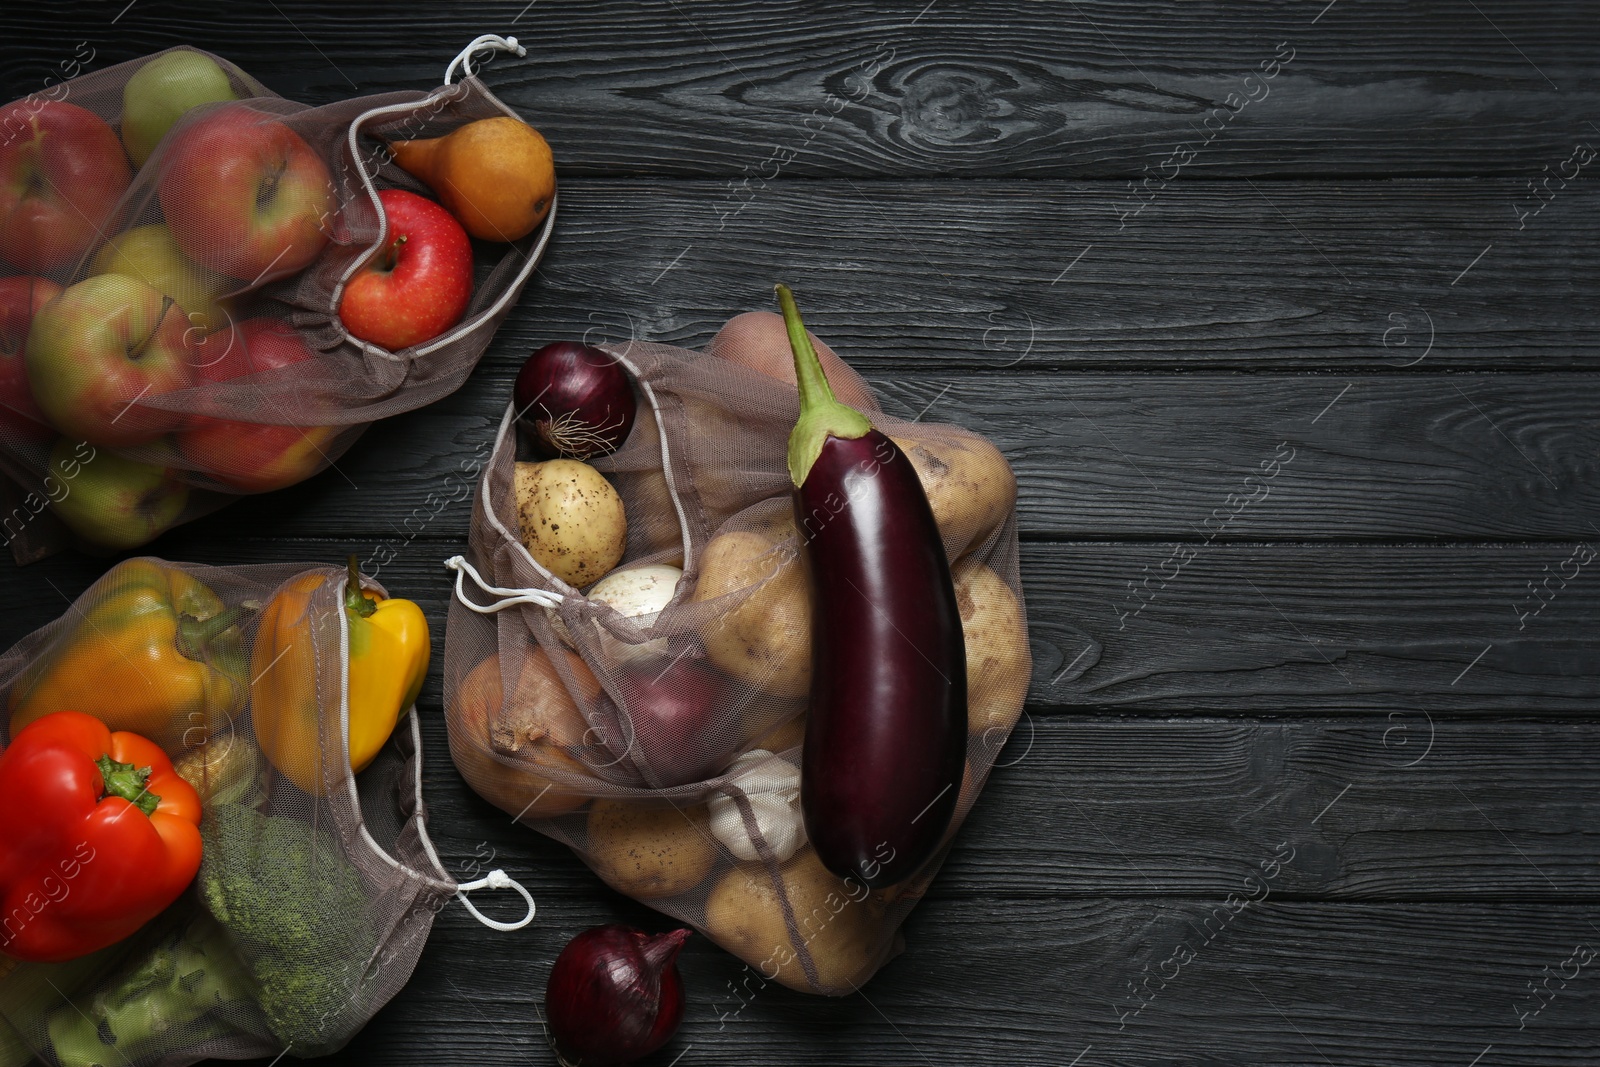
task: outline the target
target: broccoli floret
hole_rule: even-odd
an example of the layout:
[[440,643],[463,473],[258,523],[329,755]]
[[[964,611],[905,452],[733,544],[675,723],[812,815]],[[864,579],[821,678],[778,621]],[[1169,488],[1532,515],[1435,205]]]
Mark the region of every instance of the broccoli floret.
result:
[[48,1030],[55,1056],[62,1067],[120,1067],[136,1060],[243,1031],[264,1038],[267,1032],[257,1011],[255,985],[221,928],[201,909],[186,922],[174,922],[158,931],[148,951],[136,951],[121,970],[101,984],[88,1003],[70,1003],[54,1010],[48,1018]]
[[241,805],[221,804],[211,809],[203,826],[206,847],[199,882],[202,897],[213,915],[227,930],[256,980],[258,1000],[274,1035],[297,1056],[316,1056],[335,1050],[346,1036],[337,1022],[362,994],[361,975],[376,946],[364,884],[332,835],[298,819],[267,816]]

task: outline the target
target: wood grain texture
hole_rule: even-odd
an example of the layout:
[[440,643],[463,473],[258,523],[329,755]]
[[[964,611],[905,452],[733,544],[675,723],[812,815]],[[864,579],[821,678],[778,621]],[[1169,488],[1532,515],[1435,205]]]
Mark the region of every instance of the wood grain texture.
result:
[[[958,423],[986,436],[1005,454],[1017,474],[1020,529],[1025,539],[1289,539],[1299,541],[1584,539],[1596,535],[1588,517],[1600,513],[1600,397],[1583,374],[1444,376],[1425,374],[1355,375],[1031,375],[1014,368],[978,377],[914,370],[871,378],[886,411],[899,417]],[[464,530],[470,514],[469,488],[493,438],[515,359],[496,359],[449,401],[377,425],[330,471],[289,491],[243,499],[213,525],[385,541]],[[1232,522],[1204,524],[1229,496],[1256,495]],[[1261,464],[1280,455],[1293,457],[1269,480]]]
[[1013,367],[1041,373],[1070,369],[1235,368],[1253,370],[1416,371],[1595,367],[1600,323],[1589,295],[1600,283],[1600,195],[1581,178],[1523,226],[1516,212],[1528,195],[1520,183],[1505,180],[1318,183],[1208,182],[1170,189],[1124,227],[1117,193],[1104,183],[783,181],[730,205],[714,183],[568,182],[562,189],[562,226],[503,341],[516,345],[565,336],[663,341],[697,348],[735,312],[771,308],[774,281],[792,284],[811,329],[873,376],[924,367],[983,376]]
[[1224,544],[1197,542],[1175,545],[1026,545],[1023,567],[1036,663],[1030,699],[1044,706],[1092,705],[1147,709],[1286,712],[1325,709],[1392,711],[1488,710],[1593,714],[1600,682],[1586,667],[1600,612],[1600,588],[1579,546],[1526,544],[1483,546]]
[[[449,57],[476,32],[518,33],[532,55],[491,61],[484,81],[550,136],[562,177],[561,222],[549,255],[467,386],[435,407],[380,424],[331,473],[175,530],[148,551],[203,562],[325,561],[392,548],[381,577],[434,620],[434,664],[420,701],[432,832],[445,866],[463,880],[500,866],[535,890],[541,915],[528,931],[497,935],[447,906],[408,988],[331,1064],[552,1063],[539,1022],[547,967],[570,935],[604,921],[664,929],[661,916],[608,890],[569,853],[472,795],[447,758],[440,683],[449,577],[439,563],[465,546],[468,481],[524,356],[550,339],[647,339],[701,347],[731,314],[770,306],[773,281],[793,284],[812,328],[868,375],[893,413],[963,423],[995,439],[1017,467],[1035,673],[1029,709],[940,876],[905,928],[908,949],[857,996],[825,1001],[767,987],[699,936],[683,956],[690,1011],[682,1033],[646,1067],[707,1064],[1414,1065],[1588,1064],[1600,1042],[1596,961],[1562,972],[1600,939],[1595,790],[1600,586],[1585,553],[1595,525],[1600,203],[1592,169],[1534,188],[1600,135],[1594,67],[1600,29],[1588,4],[1381,0],[906,3],[461,3],[322,6],[290,0],[213,9],[167,0],[87,6],[50,0],[0,11],[0,100],[34,91],[86,40],[99,68],[182,42],[219,51],[285,95],[314,104],[435,83]],[[69,554],[0,574],[0,647],[57,616],[109,563]],[[480,906],[509,918],[520,902],[482,893]]]
[[[1138,178],[1158,172],[1180,143],[1199,150],[1182,175],[1536,175],[1566,156],[1600,102],[1589,74],[1600,31],[1581,2],[1550,5],[1342,2],[1330,10],[1306,1],[1122,4],[1107,0],[1044,4],[997,0],[966,4],[737,3],[659,5],[482,3],[390,5],[380,19],[349,10],[290,3],[238,5],[223,19],[205,10],[145,0],[122,16],[57,1],[7,13],[4,97],[32,92],[79,40],[90,40],[103,66],[184,42],[226,55],[281,93],[312,104],[434,83],[452,55],[480,29],[519,34],[533,48],[527,60],[496,59],[484,72],[489,86],[548,134],[565,173],[751,178],[926,175]],[[1275,54],[1294,56],[1269,81],[1259,78]]]
[[[1002,1064],[1149,1067],[1164,1065],[1468,1064],[1492,1043],[1501,1063],[1568,1067],[1600,1042],[1593,961],[1562,985],[1559,974],[1578,946],[1596,947],[1594,906],[1364,905],[1267,901],[1244,909],[1224,926],[1213,916],[1225,897],[1178,902],[927,899],[906,924],[907,951],[854,996],[831,1001],[760,984],[702,938],[692,938],[680,960],[691,1005],[678,1037],[645,1064]],[[542,1062],[539,1016],[548,962],[568,935],[619,913],[657,930],[665,926],[637,907],[592,900],[552,903],[538,929],[497,942],[485,939],[455,907],[443,913],[404,1000],[379,1016],[337,1062],[436,1063],[440,1048],[476,1062]],[[1547,978],[1553,995],[1535,1001],[1527,986]],[[470,954],[452,944],[478,943]]]
[[[1083,709],[1176,713],[1443,712],[1581,716],[1592,714],[1600,689],[1588,652],[1600,634],[1600,585],[1581,545],[1550,543],[1482,546],[1214,543],[1192,540],[1175,544],[1047,543],[1024,545],[1022,568],[1035,666],[1028,706],[1041,713]],[[334,560],[369,550],[368,539],[255,539],[235,532],[215,516],[168,534],[151,551],[195,562]],[[19,571],[0,639],[6,645],[59,614],[104,566],[68,555]],[[441,561],[464,548],[464,530],[404,542],[378,577],[426,609],[440,638],[452,580]],[[1177,567],[1178,573],[1162,588],[1160,577]],[[1181,567],[1174,552],[1195,553]]]
[[[938,897],[966,899],[1223,897],[1237,890],[1281,841],[1293,841],[1297,856],[1272,883],[1273,898],[1395,902],[1490,901],[1592,901],[1600,892],[1598,800],[1590,787],[1600,736],[1594,724],[1446,720],[1415,714],[1335,720],[1030,718],[1019,725],[935,883]],[[486,864],[486,855],[513,856],[539,874],[544,898],[573,902],[604,893],[601,883],[562,846],[529,832],[469,792],[447,763],[444,732],[424,708],[430,729],[427,786],[434,840],[448,866]]]

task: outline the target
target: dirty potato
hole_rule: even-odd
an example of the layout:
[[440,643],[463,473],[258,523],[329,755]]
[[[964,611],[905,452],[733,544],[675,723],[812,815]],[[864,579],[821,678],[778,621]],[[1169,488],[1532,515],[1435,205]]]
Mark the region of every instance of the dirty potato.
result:
[[592,584],[621,562],[626,544],[626,521],[622,499],[604,476],[589,465],[576,460],[560,459],[543,462],[517,462],[513,475],[521,539],[532,557],[562,581],[579,588]]
[[1023,606],[1004,581],[989,566],[970,558],[955,565],[952,573],[966,651],[969,731],[983,734],[994,728],[1009,729],[1021,715],[1031,676],[1031,659]]
[[[710,937],[768,978],[799,991],[844,994],[863,981],[889,949],[890,935],[881,925],[882,904],[866,895],[864,885],[855,881],[847,883],[824,868],[810,846],[795,855],[780,871],[784,892],[794,918],[798,941],[790,936],[777,886],[762,864],[740,864],[716,884],[706,901],[705,930]],[[800,955],[808,952],[816,973],[816,985],[811,983]]]
[[682,810],[666,804],[654,805],[618,799],[599,799],[589,814],[587,825],[587,858],[592,868],[611,887],[633,898],[648,900],[684,894],[705,879],[715,865],[717,852],[709,830],[708,814],[704,804]]
[[945,426],[936,433],[920,432],[891,437],[914,465],[951,559],[956,560],[983,542],[1007,518],[1017,495],[1015,478],[1003,455],[991,443],[976,435]]
[[811,670],[810,613],[809,592],[799,558],[782,540],[792,524],[765,532],[729,531],[714,538],[701,553],[699,579],[692,599],[699,604],[739,593],[745,597],[704,625],[701,636],[711,662],[725,673],[769,693],[787,697],[804,696],[809,690]]

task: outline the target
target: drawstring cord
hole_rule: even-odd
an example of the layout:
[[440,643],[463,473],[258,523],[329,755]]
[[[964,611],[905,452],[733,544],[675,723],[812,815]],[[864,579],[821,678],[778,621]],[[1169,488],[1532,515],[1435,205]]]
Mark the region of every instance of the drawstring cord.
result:
[[482,51],[496,51],[513,53],[520,57],[527,55],[527,49],[518,43],[515,37],[503,37],[493,34],[485,34],[476,38],[452,60],[446,71],[443,84],[447,86],[451,85],[457,69],[461,67],[468,78],[475,74],[470,58],[476,53]]
[[[562,594],[531,588],[504,588],[488,584],[474,567],[461,556],[457,554],[443,562],[445,567],[456,572],[456,596],[464,606],[480,614],[493,614],[508,608],[524,604],[535,604],[549,608],[559,607],[565,599]],[[464,580],[469,576],[480,589],[491,596],[502,598],[495,603],[487,606],[479,604],[468,597],[464,588]]]
[[[467,910],[484,925],[497,931],[508,932],[522,929],[532,921],[536,913],[536,905],[528,890],[499,869],[492,869],[486,877],[457,887],[456,896]],[[466,894],[484,888],[494,890],[513,889],[521,895],[527,904],[527,912],[523,918],[513,923],[506,923],[486,917],[471,903]]]

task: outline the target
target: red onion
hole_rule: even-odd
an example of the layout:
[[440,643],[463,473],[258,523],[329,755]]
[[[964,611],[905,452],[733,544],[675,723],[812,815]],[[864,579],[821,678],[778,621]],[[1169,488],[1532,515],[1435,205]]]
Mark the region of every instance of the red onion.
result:
[[713,717],[727,704],[727,684],[721,675],[697,661],[683,658],[626,665],[619,671],[619,685],[626,697],[635,751],[662,787],[702,780],[725,768],[742,745],[732,731],[723,731],[727,736],[719,738],[712,731]]
[[555,342],[536,351],[519,371],[513,389],[520,422],[535,453],[542,459],[565,458],[584,460],[614,452],[625,442],[634,424],[637,404],[627,372],[610,356],[596,348],[576,342]]
[[691,931],[685,928],[654,936],[620,924],[608,924],[581,932],[566,945],[552,967],[545,998],[546,1021],[559,1058],[566,1067],[603,1067],[633,1063],[662,1047],[678,1029],[684,1012],[685,994],[675,960]]

